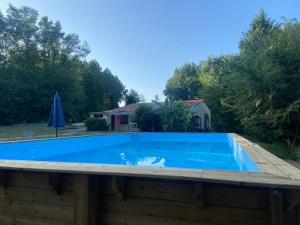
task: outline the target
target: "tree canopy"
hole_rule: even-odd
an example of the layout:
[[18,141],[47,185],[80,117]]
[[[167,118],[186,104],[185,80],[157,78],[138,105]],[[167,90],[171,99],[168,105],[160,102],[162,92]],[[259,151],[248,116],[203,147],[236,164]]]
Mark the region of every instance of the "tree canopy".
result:
[[125,96],[125,104],[128,105],[134,103],[143,102],[144,100],[144,99],[143,95],[138,93],[138,92],[133,89],[129,90],[131,91],[126,91]]
[[59,21],[54,22],[47,17],[41,17],[40,19],[37,11],[28,7],[22,7],[18,8],[10,5],[5,16],[0,11],[0,120],[0,124],[10,124],[24,122],[38,122],[47,120],[54,93],[58,91],[62,97],[64,110],[67,120],[71,120],[75,121],[84,119],[90,111],[104,110],[117,107],[119,102],[123,99],[125,88],[121,81],[108,69],[102,69],[99,63],[95,60],[87,61],[86,56],[90,53],[91,49],[85,41],[80,41],[78,34],[65,34]]
[[240,52],[235,55],[226,55],[209,58],[197,64],[186,64],[176,70],[173,76],[166,85],[165,94],[169,100],[189,99],[196,97],[204,99],[212,111],[212,118],[213,128],[217,131],[223,131],[244,132],[267,141],[284,141],[291,147],[300,143],[300,38],[300,22],[296,20],[285,20],[281,23],[277,23],[267,16],[263,9],[253,20],[248,30],[242,37],[239,46]]
[[197,92],[201,85],[200,84],[198,78],[198,66],[194,63],[189,63],[191,64],[186,64],[181,67],[176,69],[173,76],[168,81],[165,88],[164,93],[167,96],[172,100],[186,100],[193,99],[197,97]]

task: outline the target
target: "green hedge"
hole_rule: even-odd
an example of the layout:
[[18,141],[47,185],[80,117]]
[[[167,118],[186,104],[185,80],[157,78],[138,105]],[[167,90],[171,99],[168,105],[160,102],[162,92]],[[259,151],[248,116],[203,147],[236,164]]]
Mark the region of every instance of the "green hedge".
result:
[[106,131],[108,130],[108,126],[106,120],[102,118],[88,118],[85,123],[88,131]]

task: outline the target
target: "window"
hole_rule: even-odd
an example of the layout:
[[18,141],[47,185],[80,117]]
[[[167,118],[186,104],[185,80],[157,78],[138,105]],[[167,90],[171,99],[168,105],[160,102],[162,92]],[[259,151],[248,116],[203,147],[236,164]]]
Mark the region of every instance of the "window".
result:
[[128,115],[121,115],[120,124],[128,124]]

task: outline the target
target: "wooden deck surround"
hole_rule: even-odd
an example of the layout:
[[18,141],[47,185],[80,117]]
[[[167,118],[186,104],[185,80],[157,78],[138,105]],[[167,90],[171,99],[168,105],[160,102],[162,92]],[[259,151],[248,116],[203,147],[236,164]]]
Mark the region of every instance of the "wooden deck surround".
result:
[[300,225],[300,170],[273,155],[267,151],[236,134],[230,134],[250,156],[260,169],[261,173],[235,172],[231,171],[178,169],[150,167],[135,167],[116,165],[30,161],[16,160],[0,160],[0,225],[153,225],[239,225],[243,224],[252,225],[281,225],[285,224]]

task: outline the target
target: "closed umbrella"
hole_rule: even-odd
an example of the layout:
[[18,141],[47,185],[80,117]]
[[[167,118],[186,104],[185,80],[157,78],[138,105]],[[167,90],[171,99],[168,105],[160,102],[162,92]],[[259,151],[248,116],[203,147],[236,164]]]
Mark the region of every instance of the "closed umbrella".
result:
[[65,126],[64,117],[61,100],[60,95],[59,97],[58,92],[56,92],[53,103],[49,118],[48,123],[48,127],[55,127],[56,129],[56,138],[58,135],[58,127],[63,127]]

